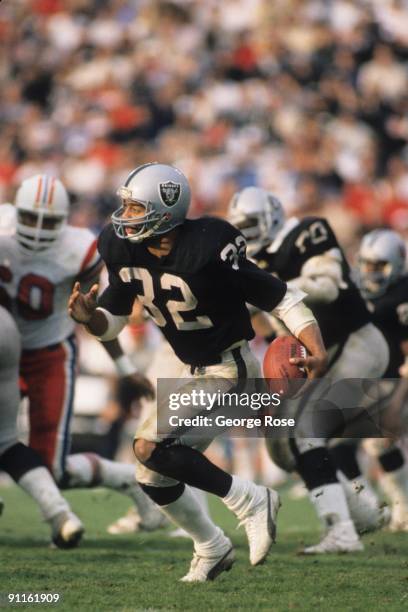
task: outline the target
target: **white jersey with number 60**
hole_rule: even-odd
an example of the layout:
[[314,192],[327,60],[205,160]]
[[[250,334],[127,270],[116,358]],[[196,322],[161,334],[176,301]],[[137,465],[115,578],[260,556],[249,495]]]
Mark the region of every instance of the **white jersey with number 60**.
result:
[[12,312],[22,337],[22,349],[37,349],[60,342],[73,333],[75,324],[68,315],[67,304],[75,279],[86,284],[97,276],[102,265],[96,246],[96,239],[90,230],[67,225],[51,248],[44,251],[29,251],[20,247],[14,236],[0,236],[0,300],[10,299]]

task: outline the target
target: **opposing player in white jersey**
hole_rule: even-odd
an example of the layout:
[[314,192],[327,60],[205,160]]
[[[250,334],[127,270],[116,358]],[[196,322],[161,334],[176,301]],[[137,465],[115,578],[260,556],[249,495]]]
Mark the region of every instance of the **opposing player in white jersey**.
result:
[[84,530],[81,521],[71,510],[67,501],[63,498],[52,477],[38,453],[20,442],[17,435],[17,416],[19,404],[19,397],[18,374],[20,351],[20,337],[14,321],[6,309],[0,306],[0,460],[0,469],[9,474],[22,489],[32,497],[39,507],[45,521],[50,524],[52,540],[57,547],[64,548],[72,548],[78,544]]
[[[9,305],[22,337],[22,350],[20,372],[29,400],[30,435],[29,446],[38,452],[60,486],[64,488],[101,485],[118,490],[129,495],[137,505],[143,528],[154,528],[162,522],[162,517],[135,482],[133,466],[109,461],[90,453],[69,455],[70,443],[69,428],[72,414],[77,351],[74,332],[74,324],[67,312],[67,303],[73,284],[77,280],[89,285],[96,280],[103,265],[96,249],[96,240],[91,231],[85,228],[77,228],[67,224],[69,201],[65,188],[58,179],[44,175],[38,175],[24,181],[16,193],[16,229],[13,235],[0,237],[0,285],[9,298]],[[123,374],[133,374],[128,361]],[[123,358],[119,357],[119,366],[123,368]]]

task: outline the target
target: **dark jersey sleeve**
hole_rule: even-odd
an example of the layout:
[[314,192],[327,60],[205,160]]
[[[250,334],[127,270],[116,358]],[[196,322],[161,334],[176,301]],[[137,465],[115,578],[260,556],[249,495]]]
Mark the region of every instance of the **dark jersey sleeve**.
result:
[[123,283],[117,275],[113,271],[108,268],[109,272],[109,283],[107,287],[99,297],[98,300],[98,306],[104,308],[115,315],[127,315],[131,314],[135,297],[129,288],[128,284]]
[[107,267],[109,278],[109,282],[107,287],[98,299],[98,306],[104,308],[115,315],[129,315],[132,311],[134,300],[134,294],[130,289],[129,284],[123,282],[115,270],[114,262],[117,255],[118,257],[117,241],[114,236],[111,226],[106,226],[100,235],[98,241],[98,250]]
[[236,228],[226,223],[218,251],[214,255],[222,269],[226,284],[230,284],[243,295],[246,302],[268,312],[274,309],[281,301],[286,293],[287,287],[286,283],[260,268],[246,258],[246,245],[244,237]]

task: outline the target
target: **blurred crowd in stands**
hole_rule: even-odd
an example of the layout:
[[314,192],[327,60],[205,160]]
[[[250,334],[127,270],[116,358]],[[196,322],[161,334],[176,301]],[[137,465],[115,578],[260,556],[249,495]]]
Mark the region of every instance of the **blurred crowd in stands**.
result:
[[347,244],[365,228],[387,224],[408,234],[408,1],[400,0],[124,0],[5,0],[0,6],[0,201],[11,199],[16,185],[25,177],[41,170],[57,174],[66,182],[73,199],[72,222],[99,229],[116,204],[115,191],[130,169],[141,163],[155,159],[180,165],[193,184],[194,202],[191,214],[223,214],[235,189],[254,183],[271,189],[291,212],[325,214],[334,224],[340,239]]

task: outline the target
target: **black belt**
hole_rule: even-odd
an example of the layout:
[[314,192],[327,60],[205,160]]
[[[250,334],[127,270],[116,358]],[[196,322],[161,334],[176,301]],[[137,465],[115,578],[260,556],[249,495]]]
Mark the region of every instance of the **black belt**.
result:
[[[195,370],[201,368],[205,368],[209,366],[218,365],[223,363],[222,355],[218,355],[210,360],[206,361],[206,364],[198,363],[190,364],[190,373],[194,376]],[[235,360],[242,359],[240,349],[243,347],[239,346],[233,349],[225,349],[230,351]]]

